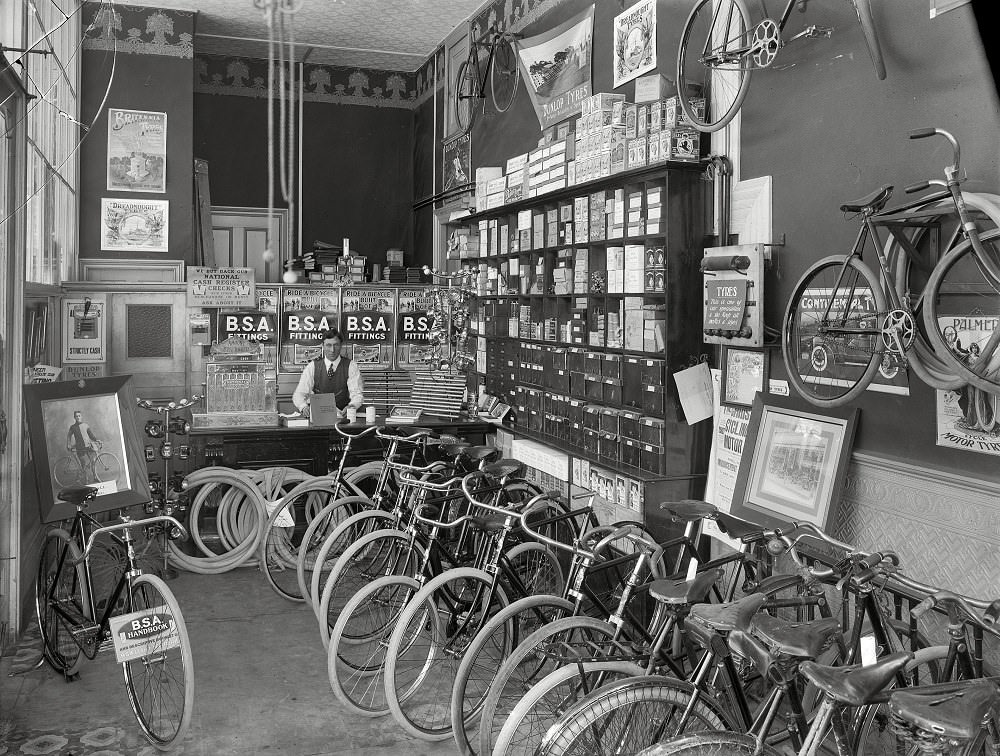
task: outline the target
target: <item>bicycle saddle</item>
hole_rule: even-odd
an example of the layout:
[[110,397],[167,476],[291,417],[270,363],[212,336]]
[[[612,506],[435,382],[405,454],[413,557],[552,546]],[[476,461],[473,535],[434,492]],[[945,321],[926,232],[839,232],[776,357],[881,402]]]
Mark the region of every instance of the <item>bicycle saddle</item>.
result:
[[467,442],[457,442],[455,443],[449,443],[440,445],[438,448],[443,457],[455,458],[471,445]]
[[71,486],[61,489],[57,494],[57,499],[67,502],[76,506],[86,501],[93,500],[98,493],[98,489],[92,486],[85,486],[79,485],[77,486]]
[[462,459],[476,462],[480,462],[485,459],[496,458],[500,456],[500,450],[495,447],[484,445],[478,446],[468,446],[460,451]]
[[762,593],[755,593],[735,601],[719,604],[697,604],[692,607],[689,617],[718,632],[725,633],[735,629],[746,630],[752,618],[761,608],[768,598]]
[[776,655],[796,658],[813,659],[823,651],[840,631],[840,624],[838,618],[828,618],[805,622],[795,622],[783,620],[767,614],[758,614],[753,617],[750,626],[751,634],[770,648],[772,653]]
[[842,212],[860,213],[866,210],[877,212],[883,208],[891,196],[894,188],[892,185],[885,185],[869,194],[857,200],[843,204],[839,207]]
[[987,714],[996,703],[999,696],[995,682],[983,680],[958,682],[947,686],[935,685],[926,690],[918,687],[900,690],[893,693],[889,701],[889,709],[892,714],[919,728],[947,738],[971,739],[977,735]]
[[505,478],[514,475],[521,476],[525,469],[524,463],[514,459],[507,458],[485,466],[481,471],[494,478]]
[[663,578],[652,581],[649,588],[649,593],[655,600],[668,605],[681,605],[703,600],[709,589],[723,574],[723,569],[715,569],[698,574],[691,580]]
[[799,665],[799,671],[808,680],[821,690],[841,702],[854,706],[860,706],[868,702],[872,696],[884,688],[905,666],[914,656],[908,652],[897,652],[881,659],[869,666],[855,665],[840,667],[827,666],[808,661]]
[[694,522],[705,518],[717,514],[718,510],[714,505],[703,501],[689,499],[675,502],[664,502],[659,505],[661,510],[665,510],[670,514],[673,521]]
[[763,529],[760,525],[747,521],[725,512],[719,512],[717,516],[717,521],[722,532],[735,539],[742,539],[748,536],[759,536]]

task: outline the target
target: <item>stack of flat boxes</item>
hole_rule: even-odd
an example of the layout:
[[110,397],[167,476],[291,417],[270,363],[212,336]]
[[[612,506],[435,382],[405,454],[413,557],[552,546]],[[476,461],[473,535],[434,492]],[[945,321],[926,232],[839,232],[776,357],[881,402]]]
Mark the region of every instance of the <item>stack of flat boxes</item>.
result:
[[476,169],[476,211],[480,212],[502,206],[504,202],[504,194],[501,190],[498,198],[496,191],[490,191],[496,189],[496,183],[491,183],[503,178],[503,171],[501,167],[484,166]]
[[527,183],[527,197],[531,198],[567,187],[567,163],[574,158],[574,142],[568,138],[563,138],[528,153],[525,179]]

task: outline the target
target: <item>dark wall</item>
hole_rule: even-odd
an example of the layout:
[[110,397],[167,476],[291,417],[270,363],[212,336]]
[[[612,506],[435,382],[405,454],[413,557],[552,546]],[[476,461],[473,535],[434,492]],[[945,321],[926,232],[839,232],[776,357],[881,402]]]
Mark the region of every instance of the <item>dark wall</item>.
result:
[[[782,50],[775,68],[755,73],[742,113],[742,179],[773,175],[773,224],[775,235],[785,234],[787,245],[774,251],[775,264],[766,281],[765,317],[768,324],[777,327],[791,289],[805,268],[820,257],[849,249],[858,227],[838,211],[838,205],[890,182],[901,196],[903,187],[920,179],[940,177],[951,153],[945,141],[908,141],[907,130],[931,125],[951,130],[961,140],[968,190],[1000,192],[1000,111],[997,94],[971,6],[964,6],[930,20],[926,1],[886,0],[872,3],[888,72],[886,81],[877,81],[856,16],[850,3],[809,3],[806,16],[793,11],[786,38],[809,24],[834,27],[833,38],[795,40]],[[936,447],[935,393],[911,374],[909,398],[869,392],[857,402],[862,414],[855,449],[1000,481],[996,457]],[[478,120],[472,132],[472,165],[504,165],[507,158],[533,148],[542,132],[522,84],[510,112]],[[618,2],[595,3],[593,91],[617,91],[633,100],[634,84],[612,90],[611,20],[620,10]],[[691,2],[659,0],[657,26],[658,71],[673,81],[677,44]],[[527,36],[548,29],[590,5],[582,0],[566,0],[524,31]],[[426,103],[417,116],[416,149],[429,151],[432,109]],[[785,378],[779,351],[771,351],[771,365],[774,378]],[[750,1],[751,14],[758,19],[761,5]],[[433,158],[440,164],[440,143]]]
[[[80,257],[181,259],[193,264],[193,161],[192,138],[193,94],[193,59],[151,54],[129,54],[119,51],[115,62],[113,52],[83,49],[81,66],[81,120],[88,122],[100,112],[80,150]],[[165,194],[107,191],[107,111],[109,107],[163,112],[167,112],[167,181]],[[101,197],[169,200],[169,253],[133,252],[109,252],[100,250]],[[184,30],[179,25],[185,21],[189,32],[193,32],[192,17],[176,16],[174,20],[176,34]],[[107,101],[100,108],[107,91]]]
[[[307,250],[316,239],[339,245],[343,237],[350,237],[352,252],[369,257],[369,262],[384,263],[388,247],[412,251],[413,153],[413,111],[401,108],[386,108],[306,102],[303,108],[303,243]],[[267,106],[263,99],[236,96],[196,94],[194,125],[195,156],[209,161],[211,198],[213,205],[267,207]],[[275,205],[286,206],[276,185]]]
[[[821,257],[849,250],[858,228],[857,221],[843,218],[839,204],[862,196],[884,184],[894,184],[897,200],[904,200],[903,186],[928,178],[942,178],[944,166],[951,163],[951,149],[943,139],[909,141],[906,131],[922,127],[941,127],[958,137],[967,174],[966,191],[1000,191],[1000,154],[997,150],[1000,118],[996,91],[969,5],[929,20],[927,3],[904,0],[872,3],[886,61],[887,79],[878,82],[851,6],[845,3],[810,3],[807,22],[836,27],[833,38],[796,42],[781,52],[778,62],[787,68],[756,73],[743,107],[742,178],[773,175],[774,234],[785,234],[787,245],[777,250],[765,308],[766,321],[777,326],[793,285],[807,266]],[[995,457],[936,447],[935,393],[911,374],[909,398],[866,391],[858,402],[861,422],[854,448],[1000,481],[1000,468]],[[771,363],[775,377],[785,377],[779,353],[774,350]]]

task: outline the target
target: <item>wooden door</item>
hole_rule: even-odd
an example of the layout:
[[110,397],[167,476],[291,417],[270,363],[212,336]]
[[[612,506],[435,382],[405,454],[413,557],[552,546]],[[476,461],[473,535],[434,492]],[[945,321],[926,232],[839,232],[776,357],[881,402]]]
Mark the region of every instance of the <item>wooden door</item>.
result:
[[[276,209],[269,228],[267,208],[249,208],[212,206],[212,232],[215,265],[219,267],[245,267],[254,269],[256,283],[280,283],[284,270],[283,261],[287,259],[289,248],[288,209]],[[271,244],[276,257],[269,263],[264,261],[264,252]]]

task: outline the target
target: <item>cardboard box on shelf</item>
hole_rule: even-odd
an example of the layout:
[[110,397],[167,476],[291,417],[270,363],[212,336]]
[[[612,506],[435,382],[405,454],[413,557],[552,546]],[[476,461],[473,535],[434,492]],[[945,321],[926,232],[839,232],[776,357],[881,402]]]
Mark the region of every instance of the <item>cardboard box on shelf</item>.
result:
[[666,98],[675,92],[673,85],[665,76],[659,73],[653,73],[645,76],[638,77],[635,81],[634,99],[636,103],[649,103]]

